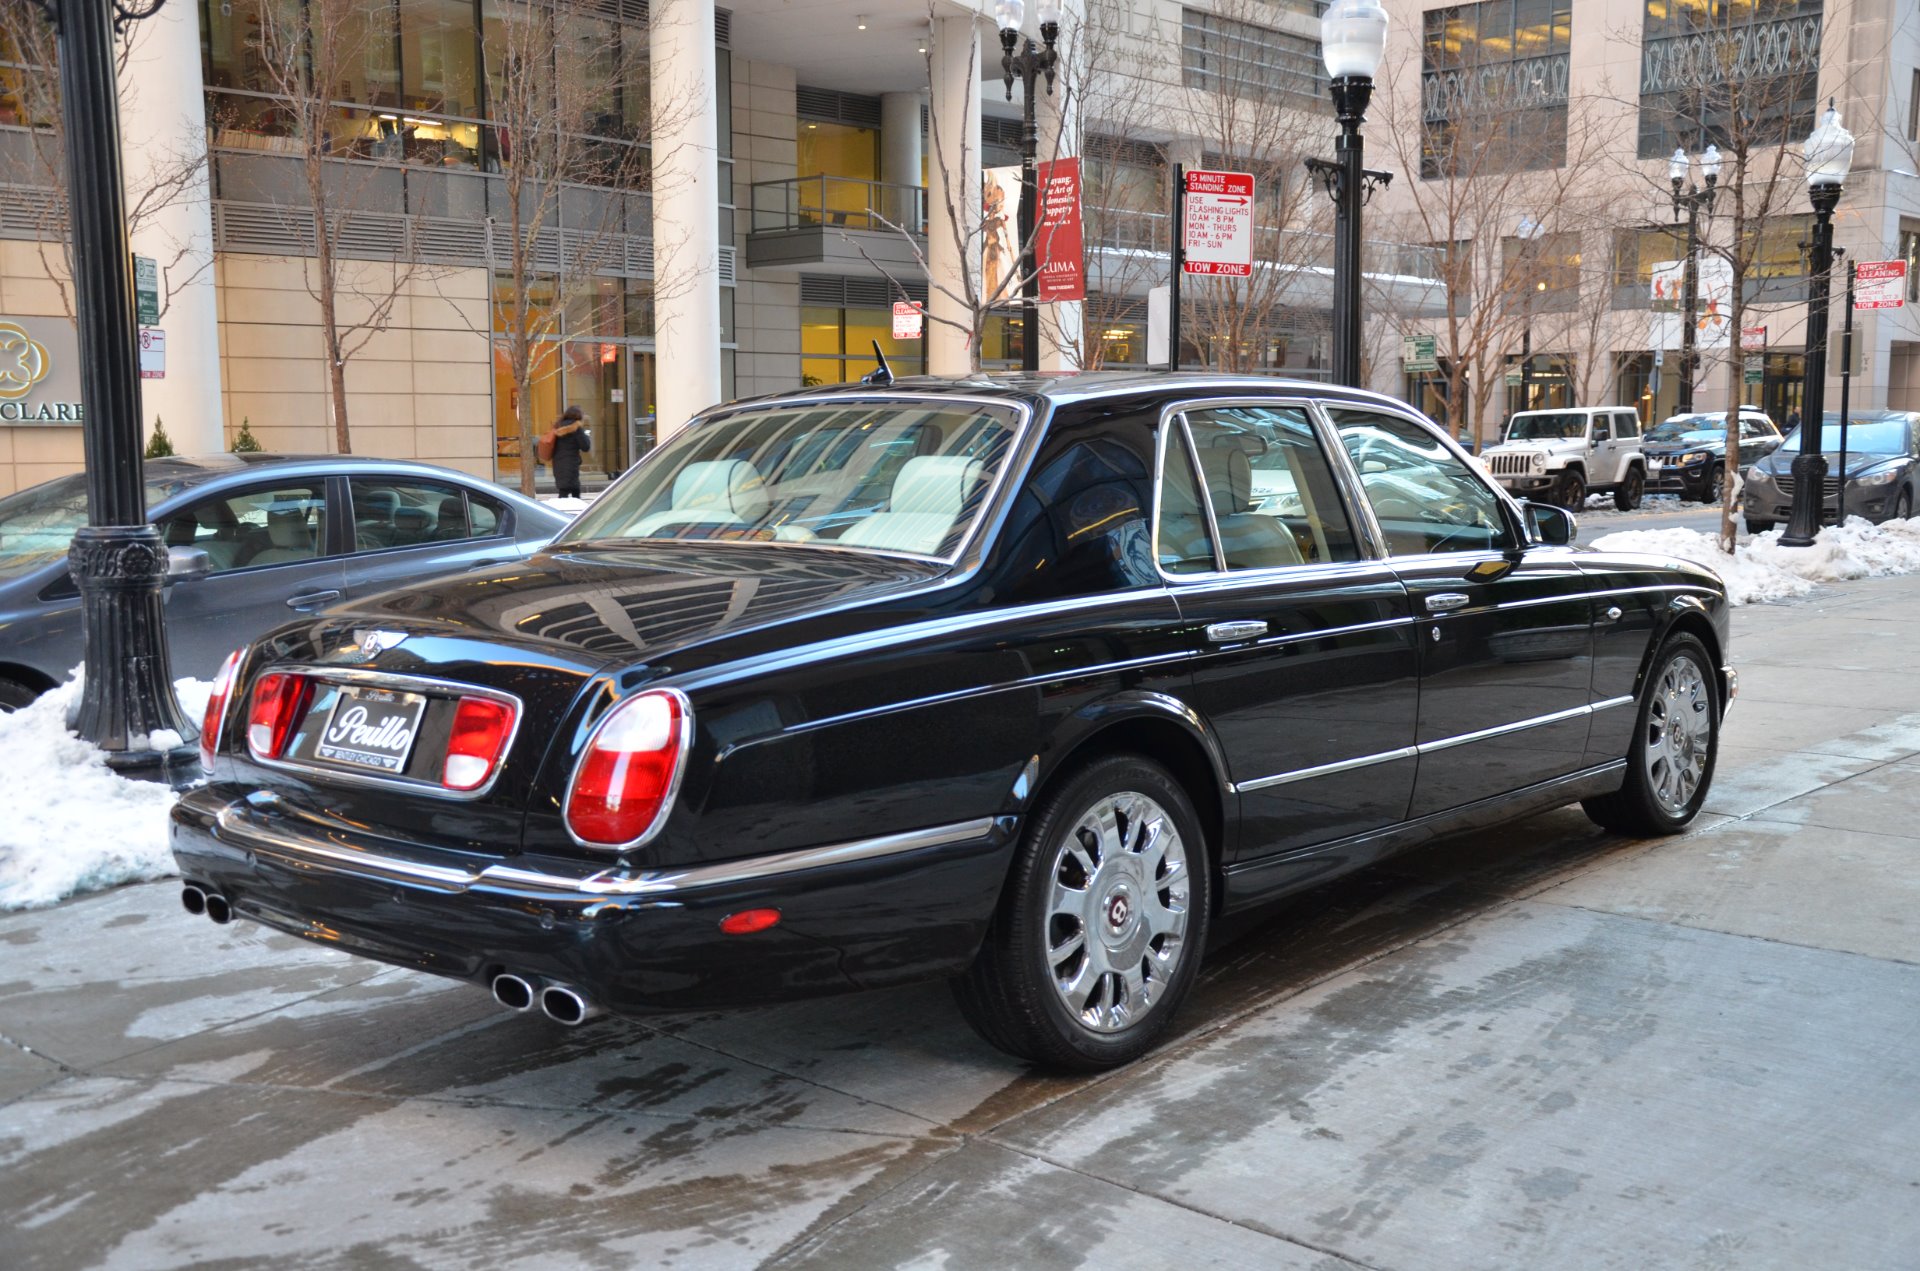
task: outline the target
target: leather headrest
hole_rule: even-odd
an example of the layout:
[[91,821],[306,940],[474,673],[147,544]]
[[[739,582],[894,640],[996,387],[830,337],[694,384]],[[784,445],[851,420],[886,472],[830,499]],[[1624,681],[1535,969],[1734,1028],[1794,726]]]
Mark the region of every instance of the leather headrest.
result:
[[708,508],[728,512],[744,521],[755,521],[766,511],[768,499],[761,476],[751,463],[743,460],[732,459],[690,463],[675,479],[672,495],[673,510]]
[[1253,509],[1251,464],[1246,452],[1236,447],[1207,447],[1199,451],[1206,482],[1216,515],[1221,516],[1244,513]]
[[918,456],[907,461],[896,478],[893,486],[889,511],[896,513],[933,514],[957,518],[983,469],[982,461],[965,456]]
[[408,532],[423,532],[432,525],[432,517],[424,508],[412,507],[402,507],[395,510],[392,517],[392,523],[396,530]]
[[311,545],[305,512],[301,510],[271,511],[266,518],[271,544],[278,548],[305,548]]

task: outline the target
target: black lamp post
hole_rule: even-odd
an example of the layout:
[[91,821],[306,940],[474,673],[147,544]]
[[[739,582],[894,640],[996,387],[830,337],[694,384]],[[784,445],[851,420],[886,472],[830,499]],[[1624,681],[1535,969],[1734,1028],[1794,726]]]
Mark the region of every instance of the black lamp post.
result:
[[1030,372],[1039,370],[1038,271],[1035,248],[1035,230],[1038,196],[1037,173],[1038,136],[1036,91],[1043,78],[1048,95],[1052,95],[1058,59],[1059,9],[1057,4],[1039,5],[1039,24],[1043,47],[1038,47],[1021,33],[1025,0],[998,0],[995,9],[1003,51],[1002,64],[1008,101],[1017,78],[1023,86],[1021,150],[1021,184],[1017,231],[1020,245],[1022,340],[1022,368]]
[[1710,213],[1717,193],[1717,183],[1722,161],[1716,145],[1708,145],[1702,155],[1700,164],[1704,185],[1696,188],[1691,181],[1692,162],[1683,149],[1677,148],[1670,160],[1669,171],[1674,215],[1685,213],[1685,250],[1682,285],[1684,311],[1676,413],[1691,413],[1693,409],[1698,313],[1698,253],[1699,220],[1702,210]]
[[156,528],[148,522],[144,499],[136,315],[121,163],[114,34],[158,11],[164,0],[35,0],[56,30],[84,417],[83,434],[90,523],[76,531],[69,553],[70,571],[81,593],[85,652],[84,695],[69,725],[107,753],[109,764],[125,775],[182,782],[198,775],[194,726],[182,713],[172,688],[163,609],[168,553]]
[[1831,105],[1804,145],[1809,196],[1816,216],[1811,251],[1802,422],[1799,435],[1799,452],[1791,466],[1794,488],[1789,522],[1779,541],[1784,546],[1812,546],[1822,521],[1827,465],[1822,448],[1822,422],[1832,258],[1832,217],[1850,167],[1854,142]]
[[1361,281],[1362,269],[1361,210],[1375,189],[1389,184],[1392,174],[1364,169],[1364,141],[1361,131],[1385,44],[1389,16],[1378,0],[1332,0],[1321,21],[1323,53],[1340,130],[1334,162],[1309,158],[1305,165],[1323,180],[1336,208],[1332,306],[1332,367],[1334,383],[1362,387]]

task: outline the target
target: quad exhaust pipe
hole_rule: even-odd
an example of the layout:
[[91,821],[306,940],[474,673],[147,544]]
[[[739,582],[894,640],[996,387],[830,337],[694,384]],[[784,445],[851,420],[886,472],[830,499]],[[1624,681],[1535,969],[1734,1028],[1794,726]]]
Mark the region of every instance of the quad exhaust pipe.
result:
[[491,994],[500,1005],[517,1013],[525,1013],[537,1006],[548,1019],[568,1027],[578,1026],[602,1015],[604,1011],[578,990],[564,984],[548,983],[511,973],[500,973],[490,981]]
[[220,926],[229,923],[233,916],[231,906],[225,897],[190,883],[183,886],[181,901],[183,908],[190,914],[198,916],[204,915]]

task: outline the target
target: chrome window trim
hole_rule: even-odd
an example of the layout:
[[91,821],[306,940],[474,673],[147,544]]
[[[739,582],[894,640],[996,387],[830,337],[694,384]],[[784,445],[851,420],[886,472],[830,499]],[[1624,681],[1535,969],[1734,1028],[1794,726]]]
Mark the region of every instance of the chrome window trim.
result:
[[990,817],[739,860],[630,874],[604,869],[582,876],[497,864],[475,869],[430,864],[352,847],[293,832],[246,815],[243,801],[224,805],[213,817],[217,836],[250,850],[305,865],[318,862],[463,892],[480,885],[533,890],[592,899],[676,894],[727,884],[782,876],[811,869],[875,859],[983,839],[993,832],[997,821]]
[[1373,754],[1235,783],[1229,787],[1233,793],[1240,794],[1437,752],[1543,726],[1569,721],[1637,702],[1636,697],[1629,695],[1605,700],[1468,733]]
[[[877,389],[873,392],[796,396],[746,403],[730,403],[694,416],[677,434],[736,415],[805,406],[919,402],[934,404],[963,403],[1015,412],[1014,434],[995,478],[984,495],[967,531],[948,556],[803,542],[787,542],[787,547],[826,547],[848,553],[902,558],[952,567],[965,560],[982,537],[989,519],[998,523],[1003,494],[1011,475],[1017,470],[1023,480],[1042,428],[1035,426],[1040,417],[1033,404],[1013,396],[963,395]],[[646,464],[665,449],[664,443],[633,464],[601,494],[602,499],[645,468]],[[704,545],[728,540],[684,540],[635,538],[584,540],[590,542],[631,542],[636,545],[663,542],[694,542]],[[565,552],[568,546],[557,539],[548,543],[548,551]],[[754,540],[749,546],[764,546],[772,540]]]
[[[1318,399],[1303,395],[1251,395],[1183,398],[1163,405],[1157,431],[1152,549],[1156,570],[1164,581],[1184,588],[1231,580],[1278,581],[1289,577],[1318,578],[1330,570],[1376,562],[1385,558],[1384,543],[1370,519],[1364,522],[1354,520],[1351,491],[1344,486],[1342,460],[1336,455],[1318,408]],[[1238,406],[1270,408],[1291,406],[1300,408],[1329,467],[1362,553],[1353,560],[1304,562],[1298,565],[1234,569],[1226,565],[1215,511],[1186,417],[1188,410],[1230,408]],[[1163,566],[1159,549],[1168,428],[1176,423],[1187,450],[1212,538],[1215,568],[1212,572],[1170,574]],[[1244,380],[1230,386],[1245,388]]]
[[[671,816],[686,772],[695,728],[695,719],[688,696],[678,688],[657,685],[643,688],[615,700],[595,723],[571,765],[568,779],[561,796],[562,822],[571,841],[585,850],[613,854],[623,853],[643,846],[657,836]],[[678,750],[668,788],[654,818],[645,831],[633,839],[617,844],[607,844],[582,838],[573,827],[570,814],[571,797],[584,764],[599,734],[618,710],[636,698],[654,694],[673,698],[681,712]]]
[[[1394,402],[1395,409],[1345,403],[1322,402],[1321,406],[1343,405],[1358,409],[1371,409],[1380,414],[1399,419],[1427,432],[1461,463],[1470,479],[1492,495],[1505,521],[1509,544],[1503,547],[1476,549],[1477,554],[1506,557],[1534,543],[1526,531],[1526,520],[1516,499],[1488,475],[1461,445],[1436,423],[1401,403]],[[1476,552],[1440,553],[1393,556],[1351,457],[1342,441],[1338,448],[1346,470],[1352,474],[1355,490],[1370,524],[1378,536],[1379,547],[1387,558],[1400,563],[1429,558],[1456,560]],[[1329,409],[1325,419],[1337,442],[1339,425],[1334,422]]]
[[504,690],[436,678],[318,664],[281,662],[268,665],[247,677],[246,696],[249,700],[259,677],[275,673],[292,674],[327,682],[359,684],[451,698],[480,697],[512,706],[515,719],[495,768],[483,784],[471,790],[455,791],[442,785],[411,778],[258,756],[243,732],[240,744],[247,759],[261,766],[352,785],[391,790],[398,789],[454,801],[474,801],[490,792],[503,772],[527,713],[520,697]]

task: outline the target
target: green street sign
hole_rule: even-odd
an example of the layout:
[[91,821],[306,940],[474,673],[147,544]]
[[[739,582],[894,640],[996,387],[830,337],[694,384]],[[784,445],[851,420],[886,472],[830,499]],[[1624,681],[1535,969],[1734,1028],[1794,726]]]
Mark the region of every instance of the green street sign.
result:
[[157,263],[154,259],[137,255],[133,257],[135,285],[136,319],[138,324],[144,326],[158,325],[160,318],[160,302],[159,279]]
[[1437,337],[1430,333],[1403,337],[1403,370],[1408,373],[1434,372],[1438,370],[1437,351]]
[[1751,354],[1744,357],[1743,370],[1743,383],[1750,386],[1764,384],[1764,355]]

